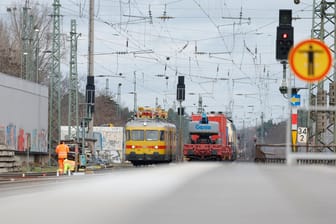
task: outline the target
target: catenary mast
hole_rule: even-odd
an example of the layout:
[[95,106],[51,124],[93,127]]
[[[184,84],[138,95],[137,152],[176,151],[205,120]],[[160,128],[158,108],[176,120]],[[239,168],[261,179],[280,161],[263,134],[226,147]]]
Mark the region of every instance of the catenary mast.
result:
[[[313,21],[311,33],[311,37],[320,40],[326,44],[332,52],[335,60],[336,53],[335,49],[336,43],[336,19],[335,15],[336,11],[335,7],[336,1],[314,0],[313,5]],[[308,125],[310,132],[310,139],[313,144],[320,147],[313,148],[314,151],[324,151],[326,148],[331,151],[335,152],[335,148],[329,147],[330,144],[336,144],[336,137],[335,112],[321,109],[310,110],[308,116]],[[326,108],[327,106],[328,96],[329,98],[329,106],[336,106],[336,83],[335,85],[336,76],[335,69],[333,69],[326,78],[321,81],[309,85],[309,102],[311,106],[319,108]]]
[[49,96],[49,161],[50,159],[51,151],[56,145],[60,140],[60,131],[61,119],[60,106],[61,102],[60,93],[61,82],[60,63],[60,44],[61,46],[60,37],[61,32],[60,27],[60,6],[61,8],[60,0],[54,0],[53,7],[53,16],[52,14],[53,22],[53,30],[52,34],[53,38],[52,47],[52,64],[50,77]]
[[75,129],[76,136],[76,140],[78,143],[79,139],[79,114],[78,107],[79,107],[78,100],[78,82],[77,59],[77,41],[80,34],[77,33],[76,28],[76,20],[72,19],[71,21],[70,44],[70,56],[69,89],[69,102],[68,125],[68,135],[70,139],[72,136],[72,130]]

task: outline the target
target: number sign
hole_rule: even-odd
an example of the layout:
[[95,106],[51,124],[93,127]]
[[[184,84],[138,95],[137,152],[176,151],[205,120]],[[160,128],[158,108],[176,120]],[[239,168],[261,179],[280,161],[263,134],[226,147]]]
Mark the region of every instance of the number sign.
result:
[[307,143],[307,127],[298,127],[298,140],[297,138],[298,143]]

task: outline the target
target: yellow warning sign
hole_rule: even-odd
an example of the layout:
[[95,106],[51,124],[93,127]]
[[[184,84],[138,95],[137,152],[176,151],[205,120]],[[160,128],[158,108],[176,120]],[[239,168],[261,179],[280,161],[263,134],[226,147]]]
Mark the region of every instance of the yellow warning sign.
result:
[[312,82],[321,80],[326,76],[330,69],[332,65],[332,58],[330,50],[327,45],[320,41],[316,39],[310,39],[302,41],[293,47],[289,54],[289,64],[294,74],[299,78],[308,82]]

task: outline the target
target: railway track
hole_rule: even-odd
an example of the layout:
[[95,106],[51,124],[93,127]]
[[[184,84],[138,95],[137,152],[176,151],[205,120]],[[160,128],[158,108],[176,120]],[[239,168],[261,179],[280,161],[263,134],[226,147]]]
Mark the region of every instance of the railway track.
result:
[[[16,172],[0,173],[0,183],[15,182],[32,181],[40,179],[60,176],[69,176],[65,174],[61,175],[60,175],[55,171],[44,172],[43,171],[39,172]],[[81,170],[77,172],[72,173],[71,175],[81,175],[98,173],[103,172],[109,172],[112,170],[128,168],[136,168],[131,165],[133,164],[124,163],[122,164],[115,164],[111,166],[95,166],[89,167],[88,166],[86,170]]]
[[[286,152],[286,144],[257,144],[255,150],[255,157],[254,161],[257,163],[276,163],[283,164],[287,163]],[[336,158],[332,157],[328,157],[328,155],[321,153],[315,153],[300,152],[292,154],[296,156],[291,162],[297,165],[325,165],[336,166]],[[301,155],[298,157],[295,155]]]

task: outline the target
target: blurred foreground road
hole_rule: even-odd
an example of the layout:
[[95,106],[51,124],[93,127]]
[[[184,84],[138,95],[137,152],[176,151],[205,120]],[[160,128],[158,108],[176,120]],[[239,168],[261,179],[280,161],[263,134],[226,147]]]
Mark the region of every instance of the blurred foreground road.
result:
[[161,224],[200,223],[204,224],[217,223],[240,223],[271,224],[281,223],[310,224],[335,223],[336,219],[334,210],[336,206],[336,167],[318,167],[262,165],[241,163],[227,163],[209,162],[207,163],[193,163],[173,164],[155,167],[112,171],[108,173],[80,176],[48,178],[41,181],[32,181],[21,183],[0,184],[0,217],[1,223],[22,224],[27,223],[38,224],[42,223],[55,224],[63,223],[98,224],[135,224]]

